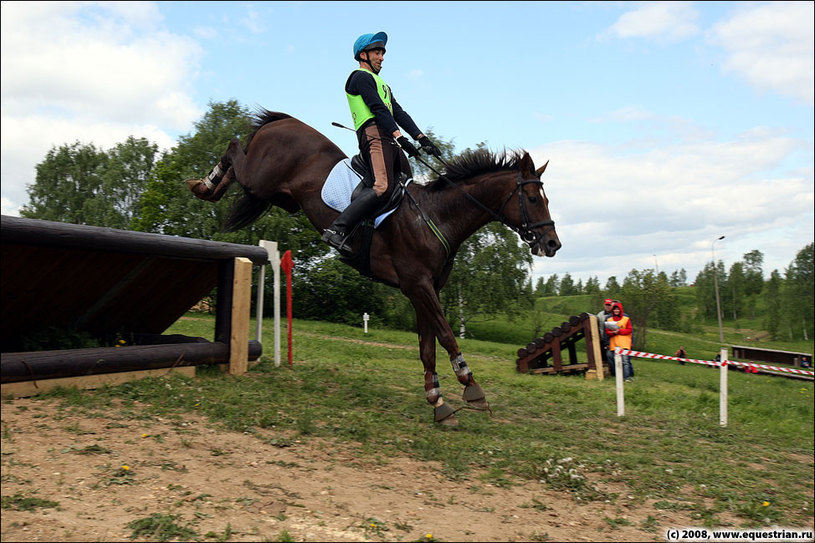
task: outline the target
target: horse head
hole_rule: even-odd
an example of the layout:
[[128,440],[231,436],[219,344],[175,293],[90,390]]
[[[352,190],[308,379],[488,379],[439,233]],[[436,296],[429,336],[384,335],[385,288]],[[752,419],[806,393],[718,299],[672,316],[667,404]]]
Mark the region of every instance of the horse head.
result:
[[[541,177],[547,166],[549,161],[536,170],[532,158],[525,151],[521,159],[515,187],[513,191],[504,202],[501,213],[509,219],[520,236],[530,247],[531,252],[535,255],[553,257],[561,246],[548,208],[549,202],[545,194]],[[517,205],[512,204],[517,200]]]

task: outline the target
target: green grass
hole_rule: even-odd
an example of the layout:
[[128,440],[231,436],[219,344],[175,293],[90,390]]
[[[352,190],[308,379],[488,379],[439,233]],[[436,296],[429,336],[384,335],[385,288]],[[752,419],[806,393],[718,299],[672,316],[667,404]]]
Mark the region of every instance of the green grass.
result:
[[[546,487],[570,493],[577,503],[617,499],[598,489],[597,482],[623,483],[638,501],[656,500],[667,508],[684,508],[700,525],[719,526],[724,511],[736,517],[743,526],[778,524],[807,525],[813,516],[813,383],[730,372],[729,425],[719,427],[719,371],[691,364],[682,367],[673,362],[635,359],[636,380],[626,387],[626,417],[617,417],[614,381],[588,381],[582,376],[532,376],[515,372],[516,344],[467,339],[460,341],[464,356],[487,393],[494,415],[462,410],[458,429],[444,429],[433,424],[431,407],[426,404],[415,333],[375,329],[364,335],[362,328],[307,321],[294,321],[294,367],[287,367],[284,339],[282,366],[273,365],[272,321],[264,329],[265,354],[248,376],[236,378],[212,368],[199,368],[196,378],[147,379],[91,392],[63,391],[49,394],[63,399],[63,409],[108,410],[116,398],[123,413],[138,402],[154,415],[180,417],[187,411],[199,412],[229,430],[253,433],[275,446],[314,437],[339,441],[355,448],[358,456],[384,463],[395,454],[440,463],[444,476],[469,485],[487,483],[508,487],[522,480],[538,481]],[[445,353],[438,349],[438,371],[445,398],[456,408],[465,404]],[[167,332],[209,337],[214,326],[212,317],[196,315],[196,320],[181,320]],[[671,336],[672,344],[694,345],[686,336]]]

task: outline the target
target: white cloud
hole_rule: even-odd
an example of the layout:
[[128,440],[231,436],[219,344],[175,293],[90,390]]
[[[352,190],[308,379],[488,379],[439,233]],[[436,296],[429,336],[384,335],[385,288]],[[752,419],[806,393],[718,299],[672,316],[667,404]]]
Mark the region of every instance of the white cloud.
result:
[[202,113],[191,98],[191,86],[202,50],[191,38],[161,31],[161,17],[155,4],[139,2],[105,3],[21,2],[2,2],[2,11],[2,191],[4,209],[26,203],[25,186],[34,181],[34,167],[52,146],[79,141],[107,148],[126,139],[127,135],[143,136],[165,148],[173,145],[168,130],[179,132],[189,129]]
[[[765,254],[765,271],[788,266],[790,257],[813,240],[813,171],[785,171],[782,164],[791,154],[804,151],[808,144],[757,130],[732,141],[722,142],[711,141],[676,144],[653,151],[641,152],[578,141],[560,141],[532,151],[536,164],[552,159],[543,180],[563,247],[553,259],[535,259],[535,276],[569,273],[584,280],[596,274],[603,284],[614,273],[620,281],[629,269],[655,268],[655,259],[663,272],[685,268],[691,280],[710,258],[710,242],[720,235],[727,234],[727,244],[717,245],[717,258],[732,264],[742,258],[744,253],[757,248]],[[614,270],[606,275],[596,273],[598,269]],[[620,263],[620,254],[630,255]]]
[[678,41],[698,34],[700,30],[696,23],[698,13],[689,2],[657,2],[640,4],[637,9],[624,13],[605,33],[622,38],[651,38],[658,41],[669,42]]
[[815,63],[813,59],[815,52],[815,5],[811,2],[773,2],[766,4],[750,5],[727,20],[717,24],[710,30],[710,40],[725,49],[728,55],[723,69],[745,78],[749,83],[763,90],[770,90],[786,96],[790,96],[809,104],[813,104],[813,89],[815,85]]

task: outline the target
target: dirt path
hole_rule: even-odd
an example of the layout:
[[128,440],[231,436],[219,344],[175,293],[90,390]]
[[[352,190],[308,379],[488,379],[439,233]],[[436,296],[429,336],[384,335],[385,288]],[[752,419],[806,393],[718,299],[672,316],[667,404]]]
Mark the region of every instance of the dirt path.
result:
[[[185,414],[183,420],[144,417],[139,409],[111,408],[108,412],[79,414],[75,407],[64,411],[55,400],[18,399],[2,403],[2,541],[124,541],[135,533],[130,523],[155,515],[177,515],[169,527],[190,529],[180,540],[241,541],[662,541],[665,527],[694,526],[694,522],[680,513],[657,510],[652,505],[634,504],[621,488],[603,488],[611,492],[622,492],[615,503],[578,504],[569,494],[550,490],[534,481],[505,488],[486,484],[473,473],[467,480],[452,481],[441,474],[440,465],[420,463],[406,457],[356,458],[350,448],[317,439],[302,441],[272,431],[260,436],[215,430],[204,418]],[[19,510],[25,497],[56,502],[56,507],[41,502],[30,511]],[[162,532],[135,540],[160,540]]]

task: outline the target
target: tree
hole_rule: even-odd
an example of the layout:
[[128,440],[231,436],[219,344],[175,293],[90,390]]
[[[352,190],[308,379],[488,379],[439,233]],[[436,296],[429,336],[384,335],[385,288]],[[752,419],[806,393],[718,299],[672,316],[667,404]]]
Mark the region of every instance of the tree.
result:
[[772,340],[777,340],[779,336],[782,310],[781,305],[781,292],[782,280],[778,270],[773,270],[770,277],[764,289],[767,310],[764,322],[764,327],[769,333]]
[[560,287],[560,281],[557,274],[553,274],[546,280],[543,296],[555,296],[559,295]]
[[655,275],[653,270],[649,269],[642,271],[632,269],[624,281],[621,294],[621,298],[625,300],[624,306],[625,312],[629,314],[634,328],[634,349],[644,350],[647,346],[647,331],[649,323],[649,318],[656,309],[662,305],[675,311],[675,299],[665,272]]
[[814,251],[812,242],[797,253],[796,257],[786,271],[786,279],[784,287],[785,312],[787,324],[791,338],[800,338],[807,340],[813,336],[813,307],[815,307],[815,264],[813,256]]
[[560,281],[559,296],[569,296],[578,294],[578,293],[571,275],[567,272]]
[[43,161],[36,166],[35,183],[28,189],[30,201],[21,211],[21,216],[54,221],[129,229],[136,213],[139,197],[154,165],[157,146],[142,138],[136,139],[131,136],[123,143],[118,143],[106,153],[91,144],[76,143],[51,149]]
[[106,154],[91,144],[82,144],[77,140],[74,144],[51,148],[42,162],[36,165],[35,183],[27,188],[30,202],[22,207],[20,213],[22,217],[33,218],[69,223],[105,226],[99,219],[98,212],[94,213],[93,205],[88,205],[100,191],[102,170],[107,160]]
[[727,283],[724,287],[722,296],[728,301],[725,305],[727,312],[723,308],[723,312],[731,314],[734,321],[738,319],[739,314],[741,313],[744,302],[746,287],[746,281],[742,262],[736,262],[731,266],[728,278]]
[[673,271],[670,278],[670,285],[673,287],[679,287],[687,285],[687,271],[683,268],[678,271]]
[[583,290],[583,293],[592,295],[596,295],[600,293],[600,288],[599,279],[595,276],[588,279]]
[[764,283],[762,267],[764,258],[762,253],[756,249],[743,255],[743,262],[745,285],[745,295],[750,296],[759,294],[763,288]]

